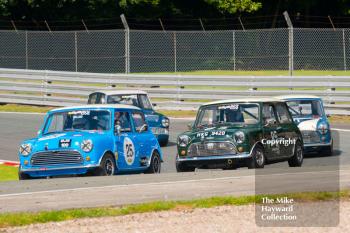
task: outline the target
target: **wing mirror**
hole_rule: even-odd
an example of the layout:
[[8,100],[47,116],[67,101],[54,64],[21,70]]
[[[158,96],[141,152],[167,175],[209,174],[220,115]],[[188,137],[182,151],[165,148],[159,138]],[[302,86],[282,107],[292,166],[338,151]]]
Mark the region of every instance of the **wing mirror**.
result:
[[192,130],[193,128],[193,123],[191,123],[187,124],[187,126],[188,130]]

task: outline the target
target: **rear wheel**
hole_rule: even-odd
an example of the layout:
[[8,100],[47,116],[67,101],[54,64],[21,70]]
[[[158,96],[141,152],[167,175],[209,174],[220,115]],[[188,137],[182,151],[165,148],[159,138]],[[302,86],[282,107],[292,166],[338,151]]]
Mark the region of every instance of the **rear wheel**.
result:
[[160,173],[161,171],[161,161],[159,153],[156,151],[154,151],[152,155],[150,165],[146,172],[147,173]]
[[262,146],[258,145],[254,148],[254,149],[252,153],[252,157],[248,160],[248,169],[263,168],[264,168],[265,163],[265,159],[264,150]]
[[106,154],[102,159],[102,160],[99,167],[95,170],[95,175],[100,176],[110,176],[114,175],[115,171],[116,171],[116,167],[114,159],[112,155],[110,154]]
[[176,168],[177,172],[193,172],[195,171],[195,167],[188,166],[184,163],[178,162],[176,162]]
[[303,154],[303,149],[301,143],[298,141],[297,140],[295,147],[294,154],[288,161],[289,166],[292,167],[301,167],[303,162],[304,155]]

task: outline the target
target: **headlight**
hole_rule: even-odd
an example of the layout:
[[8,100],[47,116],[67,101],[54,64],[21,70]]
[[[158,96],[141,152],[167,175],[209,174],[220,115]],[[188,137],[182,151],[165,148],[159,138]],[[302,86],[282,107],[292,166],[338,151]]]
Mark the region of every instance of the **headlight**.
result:
[[82,141],[81,145],[81,149],[85,152],[90,152],[92,150],[93,146],[93,144],[91,140],[86,140]]
[[167,128],[168,126],[169,128],[169,119],[167,118],[163,118],[162,121],[162,126]]
[[328,131],[328,125],[325,123],[321,123],[317,126],[319,127],[317,128],[320,133],[322,134],[326,134]]
[[32,147],[31,144],[22,144],[19,149],[19,153],[24,156],[28,156],[31,152],[32,151]]
[[183,147],[187,146],[190,140],[190,138],[186,135],[182,135],[178,137],[178,145],[182,147]]
[[239,144],[244,142],[245,138],[245,134],[241,131],[238,131],[234,134],[234,138],[237,144],[238,142]]

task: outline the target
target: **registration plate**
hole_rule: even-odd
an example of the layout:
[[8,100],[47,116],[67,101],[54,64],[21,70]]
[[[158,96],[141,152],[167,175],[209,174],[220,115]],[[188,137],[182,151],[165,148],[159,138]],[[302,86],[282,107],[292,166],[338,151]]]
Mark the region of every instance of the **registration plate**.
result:
[[69,148],[71,145],[71,139],[60,139],[59,142],[59,147],[64,148]]

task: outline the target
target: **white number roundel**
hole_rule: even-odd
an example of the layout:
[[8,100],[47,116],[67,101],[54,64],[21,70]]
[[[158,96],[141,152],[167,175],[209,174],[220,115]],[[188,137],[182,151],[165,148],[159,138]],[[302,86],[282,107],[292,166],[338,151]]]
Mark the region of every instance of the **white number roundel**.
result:
[[128,165],[132,165],[135,159],[135,149],[133,143],[130,139],[130,138],[125,137],[124,142],[123,148],[124,156],[125,160]]

